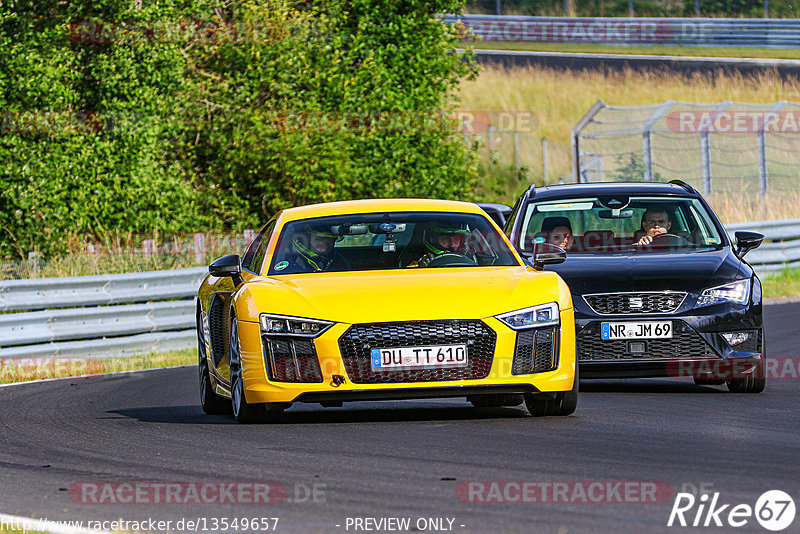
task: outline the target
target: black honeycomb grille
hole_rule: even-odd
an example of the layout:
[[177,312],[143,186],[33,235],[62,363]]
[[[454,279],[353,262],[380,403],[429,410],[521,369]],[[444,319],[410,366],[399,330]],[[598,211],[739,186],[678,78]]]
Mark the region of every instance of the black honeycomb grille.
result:
[[589,305],[596,313],[605,314],[636,314],[659,313],[672,313],[678,308],[686,296],[686,292],[641,292],[639,293],[616,293],[585,295],[584,298]]
[[[711,348],[698,334],[682,321],[673,321],[673,337],[669,339],[601,340],[601,322],[591,322],[579,332],[577,336],[578,361],[616,361],[666,359],[714,358],[718,355]],[[644,352],[631,351],[632,345],[636,345],[640,348],[644,342]]]
[[[339,339],[339,345],[345,368],[352,383],[391,383],[480,379],[488,376],[492,363],[496,341],[496,333],[480,320],[454,320],[452,321],[425,321],[359,324],[351,326]],[[371,371],[371,348],[392,348],[450,344],[467,344],[468,365],[464,367],[386,371]]]
[[516,345],[512,368],[512,375],[528,374],[549,371],[557,367],[557,347],[558,337],[555,327],[521,331],[517,333]]

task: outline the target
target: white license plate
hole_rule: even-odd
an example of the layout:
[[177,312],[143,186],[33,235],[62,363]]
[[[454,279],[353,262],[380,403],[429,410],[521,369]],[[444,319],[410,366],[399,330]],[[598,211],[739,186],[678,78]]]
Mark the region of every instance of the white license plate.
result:
[[424,346],[389,348],[371,348],[371,366],[373,371],[388,371],[401,369],[405,370],[447,368],[452,367],[464,367],[468,365],[467,346],[461,345]]
[[601,339],[606,340],[631,339],[668,339],[673,337],[672,324],[669,320],[660,322],[603,322],[601,325]]

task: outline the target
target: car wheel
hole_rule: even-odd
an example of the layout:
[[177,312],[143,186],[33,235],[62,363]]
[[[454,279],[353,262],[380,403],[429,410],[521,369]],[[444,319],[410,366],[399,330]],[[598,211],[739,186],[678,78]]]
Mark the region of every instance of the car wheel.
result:
[[765,376],[765,363],[762,359],[756,366],[753,371],[743,378],[733,378],[725,380],[729,391],[735,393],[761,393],[765,388],[766,379]]
[[238,335],[237,321],[231,313],[230,344],[230,366],[231,388],[231,408],[235,419],[240,423],[254,423],[265,422],[267,414],[264,404],[251,404],[246,401],[243,384],[240,347]]
[[577,365],[572,389],[568,391],[544,394],[525,394],[525,403],[528,410],[532,416],[566,416],[574,413],[578,403],[579,387],[579,377]]
[[197,329],[198,341],[198,355],[199,385],[201,406],[204,412],[211,415],[224,414],[229,414],[231,411],[231,406],[229,402],[215,393],[210,380],[207,356],[207,351],[203,334],[201,319],[198,313]]

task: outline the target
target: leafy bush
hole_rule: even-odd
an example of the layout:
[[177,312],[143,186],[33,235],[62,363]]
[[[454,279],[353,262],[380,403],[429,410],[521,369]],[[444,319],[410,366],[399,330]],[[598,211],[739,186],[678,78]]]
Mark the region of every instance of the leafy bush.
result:
[[[207,0],[162,2],[139,8],[129,0],[37,2],[30,0],[0,7],[0,109],[6,110],[0,134],[0,256],[23,257],[32,249],[49,256],[65,252],[68,240],[115,231],[163,233],[255,227],[281,208],[315,202],[354,198],[409,196],[471,199],[476,185],[477,167],[474,150],[463,144],[446,121],[428,121],[425,127],[382,126],[376,113],[389,111],[391,119],[447,116],[459,78],[475,75],[475,65],[451,50],[462,37],[457,26],[445,26],[434,14],[460,10],[459,1],[334,1],[245,0],[224,5]],[[308,118],[341,118],[338,129],[289,121],[296,114]]]

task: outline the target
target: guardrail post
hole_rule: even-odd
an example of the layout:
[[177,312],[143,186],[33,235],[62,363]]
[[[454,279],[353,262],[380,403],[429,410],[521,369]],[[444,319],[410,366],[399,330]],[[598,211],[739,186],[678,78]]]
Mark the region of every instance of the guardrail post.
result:
[[194,249],[195,259],[197,263],[204,264],[206,255],[205,237],[205,233],[194,233]]

